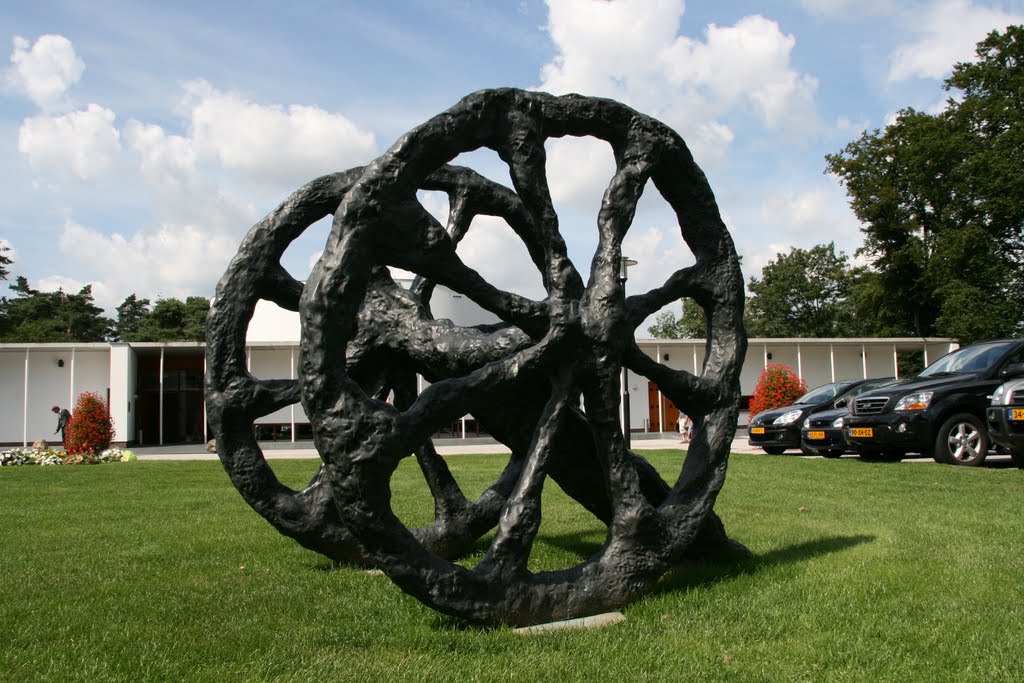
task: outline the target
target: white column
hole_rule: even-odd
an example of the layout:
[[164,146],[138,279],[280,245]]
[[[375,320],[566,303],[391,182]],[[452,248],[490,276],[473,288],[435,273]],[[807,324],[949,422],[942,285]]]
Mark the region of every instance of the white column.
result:
[[[658,400],[659,431],[663,432],[667,431],[665,423],[665,412],[663,396],[659,385],[657,398]],[[657,359],[659,363],[663,363],[662,354],[659,343],[656,347]]]
[[893,357],[894,377],[899,380],[898,360],[898,356],[897,349],[895,344],[893,344]]
[[834,350],[834,344],[830,343],[829,349],[830,351],[830,359],[831,379],[832,383],[836,381],[835,367]]
[[28,347],[25,350],[24,375],[23,398],[23,447],[27,447],[27,429],[29,398],[29,381],[30,359],[30,351]]
[[867,378],[866,348],[864,344],[862,344],[861,348],[862,366],[863,378]]
[[803,379],[802,370],[802,352],[800,343],[797,343],[797,349],[798,373],[798,378]]
[[927,342],[925,342],[924,345],[923,349],[924,359],[924,366],[926,367],[929,365],[928,348]]
[[[293,444],[296,441],[295,416],[295,404],[293,403],[290,407],[290,418],[291,440]],[[295,364],[295,348],[290,346],[290,379],[294,381],[296,379]]]
[[73,347],[71,351],[70,364],[69,389],[69,409],[75,405],[75,389],[74,385],[75,377],[75,350]]
[[695,343],[692,347],[693,369],[693,374],[698,377],[700,373],[699,373],[697,357],[697,347]]
[[165,347],[161,347],[159,367],[159,399],[158,403],[159,407],[158,414],[159,421],[158,440],[158,444],[162,446],[164,443],[164,377],[165,355]]
[[768,362],[768,355],[767,344],[764,344],[763,349],[763,369],[767,368]]

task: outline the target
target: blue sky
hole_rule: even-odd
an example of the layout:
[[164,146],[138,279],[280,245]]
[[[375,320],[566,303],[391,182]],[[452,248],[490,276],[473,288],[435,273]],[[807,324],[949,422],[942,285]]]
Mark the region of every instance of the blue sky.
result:
[[[937,112],[946,98],[940,82],[988,31],[1024,21],[1024,0],[807,0],[691,2],[676,0],[514,0],[489,2],[450,0],[180,2],[10,0],[0,5],[0,20],[9,50],[0,84],[0,238],[15,260],[12,271],[40,289],[74,289],[91,282],[98,303],[110,311],[132,292],[142,297],[209,295],[248,228],[308,179],[372,161],[404,132],[478,89],[507,86],[612,97],[666,122],[683,135],[712,184],[749,278],[780,252],[830,241],[852,256],[862,238],[841,186],[825,172],[824,155],[841,149],[863,130],[883,127],[903,106]],[[595,218],[612,166],[607,147],[589,140],[565,140],[548,143],[550,187],[573,258],[584,273],[596,241]],[[630,292],[656,285],[691,260],[668,208],[650,186],[623,249],[640,263],[630,273]],[[464,259],[500,287],[540,297],[539,279],[510,229],[492,220],[481,220],[459,250]],[[320,252],[329,226],[321,223],[290,247],[284,262],[294,276],[303,278]],[[493,153],[475,153],[459,160],[504,183],[507,176]],[[424,204],[441,217],[447,208],[442,196],[424,195]]]

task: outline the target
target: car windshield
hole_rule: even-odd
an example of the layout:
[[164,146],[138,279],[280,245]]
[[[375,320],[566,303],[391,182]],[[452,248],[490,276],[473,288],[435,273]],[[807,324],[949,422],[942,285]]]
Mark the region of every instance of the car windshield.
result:
[[893,382],[894,378],[890,377],[866,382],[856,387],[851,393],[851,395],[856,396],[886,385]]
[[964,374],[981,372],[991,367],[1002,358],[1014,342],[1007,341],[967,346],[947,354],[929,366],[917,376],[921,377],[936,376],[947,373],[958,374]]
[[815,388],[795,401],[796,404],[813,404],[824,403],[831,400],[846,390],[850,383],[848,382],[839,382],[825,385]]

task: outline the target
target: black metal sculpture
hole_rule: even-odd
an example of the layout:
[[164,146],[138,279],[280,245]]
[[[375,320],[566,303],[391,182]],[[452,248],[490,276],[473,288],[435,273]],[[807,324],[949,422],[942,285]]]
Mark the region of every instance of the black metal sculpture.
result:
[[[712,507],[723,481],[738,410],[739,371],[746,343],[742,327],[743,285],[735,250],[706,181],[680,137],[662,124],[611,100],[507,90],[478,92],[408,133],[371,165],[312,181],[251,230],[221,282],[208,322],[207,406],[222,462],[244,498],[281,532],[334,559],[378,565],[402,588],[438,610],[478,623],[525,624],[604,612],[642,596],[666,569],[688,557],[746,550],[728,539]],[[546,184],[544,141],[563,136],[592,136],[610,143],[617,166],[598,216],[599,243],[586,285],[568,257]],[[668,486],[645,460],[625,448],[618,420],[619,370],[624,366],[651,379],[696,422],[694,437],[678,480]],[[661,288],[627,299],[617,278],[621,244],[648,179],[672,207],[697,263],[672,274]],[[540,521],[540,493],[547,476],[609,526],[602,551],[571,570],[531,573],[526,564]],[[459,259],[455,248],[476,215],[500,215],[522,239],[541,274],[548,298],[537,302],[493,287]],[[276,480],[251,432],[254,419],[295,401],[300,391],[324,465],[304,491],[290,491]],[[503,474],[477,501],[467,501],[429,440],[438,428],[470,412],[513,452]],[[666,368],[639,351],[633,331],[649,314],[686,295],[701,304],[710,322],[706,360],[701,376]],[[255,379],[245,369],[245,329],[261,297],[302,314],[300,381]],[[435,525],[410,531],[391,513],[389,478],[400,460],[415,453],[435,501]],[[324,253],[304,287],[279,265],[283,251],[308,225],[333,212],[334,222]],[[463,328],[429,314],[430,291],[436,282],[467,297],[505,321],[503,325]],[[508,164],[515,192],[448,163],[462,152],[489,146]],[[416,200],[420,188],[447,192],[451,209],[447,231]],[[482,561],[470,569],[449,561],[497,523],[497,535]],[[398,266],[420,276],[410,292],[394,284],[385,266]],[[417,372],[432,383],[421,395],[414,390]],[[394,405],[380,399],[394,391]]]

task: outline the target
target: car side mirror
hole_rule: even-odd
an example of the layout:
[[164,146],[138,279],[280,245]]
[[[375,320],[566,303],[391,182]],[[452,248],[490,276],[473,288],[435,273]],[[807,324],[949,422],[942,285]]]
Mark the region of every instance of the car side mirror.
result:
[[837,400],[834,405],[835,408],[842,408],[847,407],[849,402],[848,398],[844,397]]
[[1024,363],[1014,363],[1006,366],[1000,373],[1000,377],[1004,378],[1008,378],[1024,376]]

